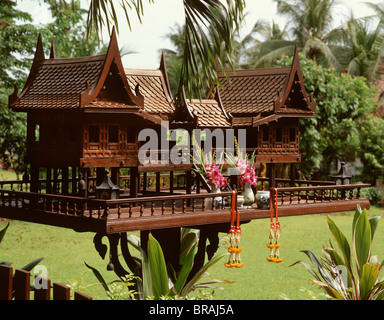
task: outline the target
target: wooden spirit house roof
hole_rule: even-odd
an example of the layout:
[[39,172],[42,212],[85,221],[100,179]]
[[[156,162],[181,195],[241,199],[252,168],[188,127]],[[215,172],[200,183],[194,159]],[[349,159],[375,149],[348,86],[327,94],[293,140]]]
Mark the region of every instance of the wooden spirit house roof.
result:
[[[316,104],[311,96],[308,97],[304,86],[300,67],[298,51],[296,46],[293,61],[291,67],[271,68],[248,70],[242,70],[223,72],[218,70],[218,77],[223,87],[220,92],[221,96],[221,100],[225,110],[233,116],[233,126],[257,126],[270,121],[276,120],[282,117],[309,117],[314,116],[316,109]],[[207,96],[211,95],[212,90],[208,90]]]
[[168,117],[169,115],[174,113],[175,109],[169,84],[165,61],[165,57],[163,52],[161,59],[159,70],[151,70],[125,69],[125,74],[131,90],[135,90],[137,86],[144,97],[144,111],[145,111],[151,114],[157,114]]
[[[49,59],[45,58],[40,34],[38,41],[36,52],[29,76],[21,93],[17,96],[17,87],[9,99],[9,106],[15,111],[54,110],[80,110],[86,112],[125,112],[132,113],[152,122],[159,123],[162,119],[146,111],[153,111],[155,107],[149,108],[151,98],[146,94],[145,87],[138,82],[134,84],[129,82],[121,61],[115,30],[113,29],[107,54],[87,57],[60,59],[56,58],[53,42]],[[146,96],[141,93],[142,88]],[[164,106],[160,106],[161,111]],[[172,107],[167,106],[168,110]]]
[[184,89],[183,92],[183,101],[181,101],[171,121],[171,125],[176,127],[179,126],[188,127],[192,129],[199,128],[231,128],[231,121],[232,117],[226,113],[221,102],[219,90],[217,88],[214,99],[187,99]]

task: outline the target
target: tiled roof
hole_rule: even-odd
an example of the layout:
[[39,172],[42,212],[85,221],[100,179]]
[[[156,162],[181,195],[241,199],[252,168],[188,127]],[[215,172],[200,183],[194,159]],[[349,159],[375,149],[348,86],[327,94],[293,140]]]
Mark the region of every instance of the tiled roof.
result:
[[74,108],[79,107],[80,99],[80,95],[87,87],[87,80],[91,87],[96,83],[102,70],[105,59],[105,54],[99,56],[78,58],[72,59],[50,59],[39,62],[36,73],[31,82],[21,93],[19,98],[13,106],[15,110],[26,109],[49,109]]
[[234,72],[227,72],[228,80],[222,72],[218,73],[219,79],[223,87],[220,90],[221,99],[225,110],[233,115],[240,114],[256,114],[274,111],[274,102],[277,98],[280,91],[284,90],[286,83],[287,83],[291,68],[278,68],[247,70],[241,70]]
[[133,92],[134,92],[137,85],[139,85],[139,91],[144,97],[144,111],[154,114],[169,114],[173,113],[175,109],[167,90],[164,78],[161,70],[147,70],[125,69],[126,76],[130,87]]
[[227,116],[224,111],[219,104],[219,102],[215,100],[210,100],[206,99],[202,100],[197,99],[187,100],[187,104],[191,112],[197,119],[197,127],[231,127],[231,123],[229,118]]

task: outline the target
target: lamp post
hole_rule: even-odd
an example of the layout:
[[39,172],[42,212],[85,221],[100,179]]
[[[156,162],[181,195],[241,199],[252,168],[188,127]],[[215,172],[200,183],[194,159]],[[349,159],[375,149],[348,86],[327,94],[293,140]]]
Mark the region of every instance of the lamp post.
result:
[[353,176],[348,173],[346,168],[345,166],[345,162],[340,162],[341,166],[339,171],[338,174],[332,176],[336,183],[336,185],[346,185],[350,184]]
[[[336,183],[336,185],[347,185],[351,184],[352,178],[353,176],[348,173],[345,166],[345,162],[340,162],[341,166],[339,171],[338,174],[332,176]],[[344,188],[341,192],[341,198],[343,199],[347,199],[346,195],[346,191]]]

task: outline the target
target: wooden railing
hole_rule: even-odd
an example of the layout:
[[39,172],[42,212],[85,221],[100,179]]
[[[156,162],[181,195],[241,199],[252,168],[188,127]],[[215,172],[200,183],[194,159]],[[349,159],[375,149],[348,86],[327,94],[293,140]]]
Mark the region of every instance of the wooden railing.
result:
[[[31,294],[33,291],[33,300],[71,300],[71,287],[58,283],[54,283],[51,287],[51,280],[39,275],[35,277],[33,286],[31,286],[31,275],[28,271],[16,269],[13,275],[13,268],[6,265],[0,265],[0,300],[31,300]],[[74,294],[74,300],[92,300],[92,297],[77,291]]]
[[366,187],[370,187],[370,184],[352,184],[348,185],[336,185],[320,186],[298,187],[291,187],[277,188],[278,194],[278,205],[297,204],[307,204],[321,202],[329,202],[334,201],[345,200],[360,199],[360,193],[361,189]]
[[0,189],[0,207],[18,208],[54,214],[65,215],[83,216],[88,218],[105,219],[113,217],[119,218],[123,215],[127,217],[149,215],[161,215],[167,213],[171,214],[200,211],[207,211],[221,209],[228,203],[232,192],[215,193],[178,195],[121,199],[111,200],[89,199],[85,198],[59,195],[36,193],[17,191]]
[[[145,194],[148,191],[167,192],[186,189],[186,172],[174,172],[171,179],[171,172],[151,173],[141,173],[139,179],[139,191]],[[6,181],[0,181],[0,189],[5,189],[21,191],[30,191],[30,182],[21,180],[10,180]],[[49,181],[46,179],[39,179],[38,188],[39,192],[46,193],[47,187],[47,183],[51,183],[52,185],[50,193],[59,194],[61,193],[62,178],[59,178],[54,181]],[[335,181],[302,180],[295,180],[294,183],[295,187],[326,185],[335,185]],[[129,190],[130,186],[130,175],[126,176],[120,176],[118,184],[123,191]],[[258,190],[269,190],[269,177],[258,177]],[[192,176],[191,179],[192,192],[199,193],[202,187],[201,183],[196,176]],[[291,187],[291,179],[275,178],[276,184],[280,187]],[[96,177],[89,177],[90,182],[88,195],[94,193],[96,185]],[[77,178],[74,180],[70,178],[70,183],[79,183]],[[70,190],[77,190],[77,187],[71,187]],[[76,196],[71,191],[69,194]],[[170,185],[172,180],[172,189]]]

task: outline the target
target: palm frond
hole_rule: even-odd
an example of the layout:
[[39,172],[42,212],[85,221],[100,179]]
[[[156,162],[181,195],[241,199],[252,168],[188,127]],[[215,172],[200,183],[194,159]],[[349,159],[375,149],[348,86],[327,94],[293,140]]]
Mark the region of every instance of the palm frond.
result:
[[254,66],[257,68],[269,66],[273,66],[277,60],[283,58],[281,57],[292,55],[294,51],[295,45],[293,42],[287,42],[286,45],[270,52],[269,53],[262,56],[255,62]]
[[321,40],[315,37],[310,37],[306,42],[303,48],[303,53],[307,55],[309,55],[308,54],[310,50],[319,51],[322,53],[329,65],[334,67],[337,71],[338,70],[342,69],[338,61],[326,43],[325,43]]
[[[245,0],[226,0],[225,4],[217,0],[183,0],[185,19],[185,41],[183,47],[183,55],[181,73],[181,77],[179,82],[177,96],[181,96],[183,85],[189,96],[196,96],[200,97],[200,89],[209,85],[214,85],[218,84],[216,58],[220,68],[223,68],[223,61],[229,61],[232,66],[231,58],[233,49],[234,33],[239,30],[242,19],[245,6]],[[117,32],[119,32],[119,23],[116,11],[116,3],[118,3],[125,15],[127,24],[131,28],[130,14],[133,9],[140,21],[143,14],[143,0],[119,0],[118,2],[111,0],[90,0],[90,5],[88,14],[87,25],[88,34],[92,29],[99,34],[105,26],[110,33],[111,25],[115,25]],[[155,3],[155,0],[147,0],[151,3]]]

